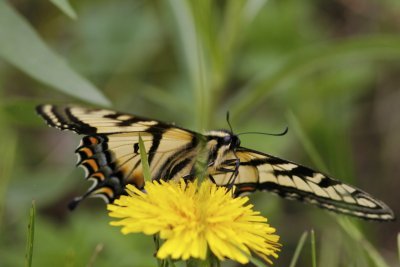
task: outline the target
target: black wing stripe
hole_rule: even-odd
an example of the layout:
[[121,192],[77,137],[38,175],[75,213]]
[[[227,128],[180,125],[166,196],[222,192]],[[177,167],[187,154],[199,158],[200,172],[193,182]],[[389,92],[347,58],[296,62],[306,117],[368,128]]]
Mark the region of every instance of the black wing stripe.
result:
[[56,107],[55,106],[47,105],[39,105],[41,106],[37,106],[36,109],[37,113],[43,117],[48,125],[52,127],[55,127],[60,129],[64,129],[62,126],[64,120],[63,119],[56,111]]
[[95,127],[93,127],[79,119],[72,114],[71,109],[67,109],[69,108],[65,109],[64,110],[70,121],[69,125],[71,125],[72,129],[73,130],[77,132],[79,134],[92,135],[97,133],[97,128]]
[[148,132],[152,134],[153,137],[151,146],[148,152],[148,160],[150,166],[152,162],[155,154],[156,153],[163,135],[164,131],[170,127],[159,129],[161,127],[157,127],[157,125],[153,126],[148,129]]
[[[153,174],[153,179],[158,179],[156,180],[163,179],[168,180],[176,178],[175,175],[179,172],[178,169],[180,168],[176,168],[174,172],[168,171],[171,170],[178,164],[180,159],[185,158],[195,157],[194,150],[197,146],[199,144],[199,140],[197,136],[193,135],[195,136],[192,136],[192,140],[187,145],[182,148],[181,148],[164,160],[164,163],[159,167],[157,173]],[[181,165],[180,170],[181,170],[185,167],[187,167],[187,163],[185,166]]]
[[168,177],[174,177],[181,171],[191,163],[192,163],[193,159],[191,158],[185,158],[179,162],[172,167],[168,175]]

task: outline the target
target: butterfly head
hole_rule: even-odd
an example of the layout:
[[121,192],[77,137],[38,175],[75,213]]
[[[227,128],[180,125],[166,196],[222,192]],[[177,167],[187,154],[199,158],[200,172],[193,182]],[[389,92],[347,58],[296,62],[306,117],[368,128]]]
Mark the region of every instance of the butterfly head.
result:
[[208,136],[209,140],[215,140],[219,147],[223,147],[226,149],[233,150],[238,147],[240,146],[240,140],[238,136],[227,130],[219,130],[215,131],[211,131],[205,134]]
[[231,133],[227,133],[229,134],[223,137],[223,141],[224,145],[230,146],[228,147],[233,150],[234,149],[240,146],[241,141],[240,140],[238,136]]

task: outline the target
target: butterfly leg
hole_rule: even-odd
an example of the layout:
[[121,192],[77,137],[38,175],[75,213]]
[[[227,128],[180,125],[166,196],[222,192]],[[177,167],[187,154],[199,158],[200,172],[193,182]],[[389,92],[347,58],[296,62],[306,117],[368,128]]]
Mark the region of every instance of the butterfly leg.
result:
[[181,177],[186,181],[186,180],[193,181],[196,177],[197,176],[193,173],[189,173],[191,174],[188,174]]
[[235,155],[236,159],[232,160],[231,165],[234,165],[234,169],[229,169],[221,168],[221,171],[228,172],[232,172],[231,176],[228,181],[227,183],[227,187],[230,189],[232,188],[235,183],[237,177],[239,172],[240,163],[240,159]]
[[239,172],[237,171],[239,171],[240,161],[238,157],[235,162],[235,168],[232,174],[230,179],[229,180],[228,184],[230,188],[234,185]]

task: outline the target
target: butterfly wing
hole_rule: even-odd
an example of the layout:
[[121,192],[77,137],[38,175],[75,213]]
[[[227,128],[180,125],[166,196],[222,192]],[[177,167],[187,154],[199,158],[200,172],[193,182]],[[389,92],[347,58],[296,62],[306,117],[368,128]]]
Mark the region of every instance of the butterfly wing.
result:
[[195,163],[198,143],[203,136],[194,132],[161,122],[105,109],[94,109],[77,106],[66,106],[42,105],[37,107],[38,114],[42,116],[50,126],[65,130],[71,130],[79,134],[85,135],[76,151],[78,155],[78,165],[85,169],[86,177],[94,182],[92,186],[85,195],[76,199],[71,206],[75,206],[82,198],[89,196],[98,196],[110,202],[122,195],[126,184],[133,184],[139,188],[143,187],[144,181],[139,149],[139,135],[143,140],[148,157],[152,179],[177,179],[191,172]]
[[385,221],[394,219],[394,214],[388,206],[360,189],[331,178],[324,174],[298,164],[294,163],[266,154],[256,151],[240,147],[236,150],[235,154],[231,151],[220,167],[221,171],[217,171],[211,175],[212,179],[219,185],[226,185],[232,176],[232,172],[235,168],[235,162],[236,156],[240,161],[238,175],[235,181],[236,189],[236,194],[240,195],[258,190],[264,190],[273,192],[284,198],[303,201],[313,204],[326,209],[366,219],[379,220]]

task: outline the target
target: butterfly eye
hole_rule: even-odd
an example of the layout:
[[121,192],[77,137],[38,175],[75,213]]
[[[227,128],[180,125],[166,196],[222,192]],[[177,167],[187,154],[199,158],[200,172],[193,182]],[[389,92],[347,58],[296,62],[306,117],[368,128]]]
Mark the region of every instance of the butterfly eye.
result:
[[223,139],[224,144],[230,144],[232,140],[232,137],[230,136],[224,136]]

